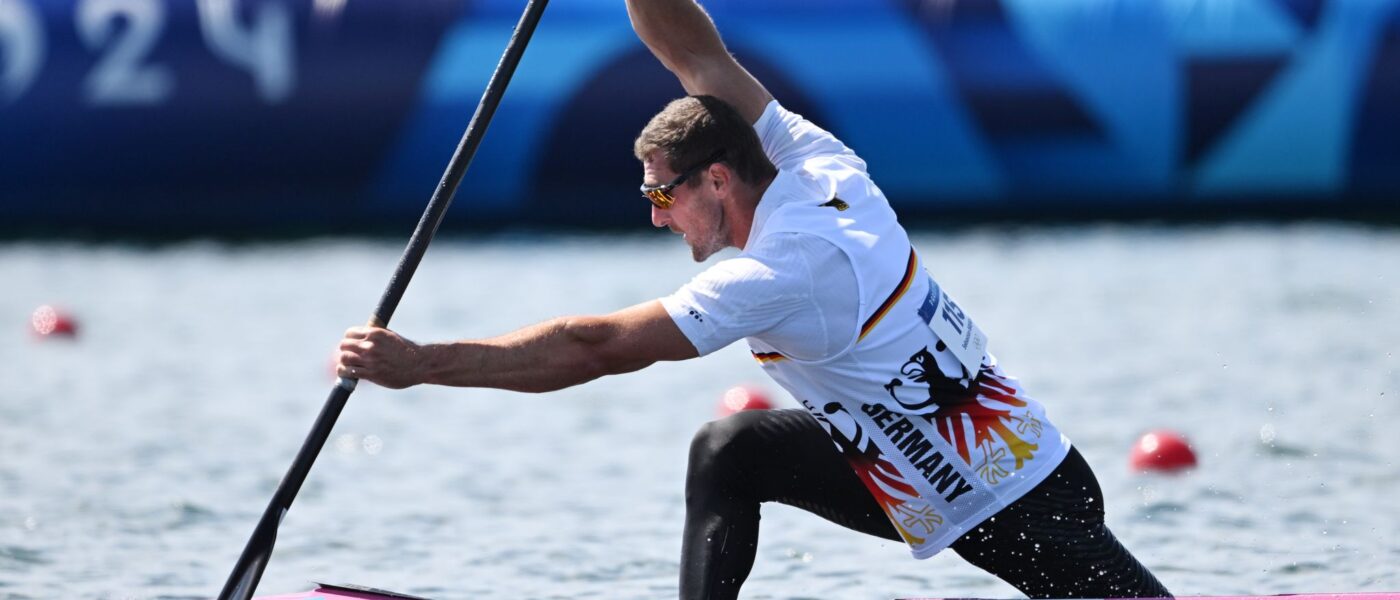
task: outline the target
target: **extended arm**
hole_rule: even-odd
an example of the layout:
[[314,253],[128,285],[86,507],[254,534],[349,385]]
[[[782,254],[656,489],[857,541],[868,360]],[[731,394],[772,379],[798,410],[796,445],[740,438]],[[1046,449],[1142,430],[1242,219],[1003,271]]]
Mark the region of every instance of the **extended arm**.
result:
[[682,360],[697,357],[697,352],[658,301],[650,301],[605,316],[561,317],[494,338],[425,345],[416,344],[386,329],[363,327],[348,329],[339,349],[338,374],[371,381],[389,388],[401,388],[423,383],[465,387],[487,387],[526,392],[547,392],[580,384],[607,375],[631,372],[663,360]]
[[633,27],[639,37],[666,68],[676,75],[687,92],[693,95],[712,95],[732,105],[751,123],[759,118],[773,96],[728,53],[712,20],[694,0],[627,0],[626,4]]

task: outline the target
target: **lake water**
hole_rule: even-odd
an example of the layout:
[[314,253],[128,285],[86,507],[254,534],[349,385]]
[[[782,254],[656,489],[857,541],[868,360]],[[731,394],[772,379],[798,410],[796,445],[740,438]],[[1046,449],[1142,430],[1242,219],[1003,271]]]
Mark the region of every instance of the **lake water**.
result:
[[[1177,595],[1400,590],[1400,435],[1400,230],[1304,223],[1284,226],[992,228],[918,234],[917,243],[935,275],[979,321],[1006,370],[1019,377],[1094,466],[1105,490],[1110,527]],[[331,387],[330,355],[344,328],[365,322],[402,249],[397,241],[311,240],[239,245],[192,243],[155,247],[22,242],[0,243],[0,598],[208,598],[217,592]],[[766,386],[785,406],[795,404],[760,372],[741,344],[700,360],[667,364],[546,395],[420,387],[398,392],[362,385],[284,523],[260,593],[304,591],[310,580],[353,582],[440,598],[654,598],[675,596],[686,450],[695,428],[713,417],[724,389],[743,382]],[[453,237],[436,242],[394,319],[394,328],[419,341],[495,334],[561,314],[605,312],[668,293],[698,271],[680,240],[666,235]],[[948,554],[915,561],[901,545],[861,536],[789,507],[766,506],[758,558],[746,598],[890,598],[903,595],[1015,597],[1015,590]],[[1125,460],[1137,435],[1154,428],[1174,428],[1189,437],[1200,455],[1200,467],[1179,477],[1131,474]],[[80,321],[77,340],[37,340],[27,331],[30,313],[41,304],[63,305]]]

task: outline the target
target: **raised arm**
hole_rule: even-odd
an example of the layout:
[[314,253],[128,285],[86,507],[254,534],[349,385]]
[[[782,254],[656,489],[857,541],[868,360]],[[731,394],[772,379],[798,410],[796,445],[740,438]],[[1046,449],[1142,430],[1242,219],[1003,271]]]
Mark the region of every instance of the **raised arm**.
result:
[[712,95],[732,105],[751,123],[756,121],[772,98],[767,90],[728,53],[711,18],[694,0],[627,0],[626,5],[634,29],[643,42],[668,70],[677,76],[687,93],[693,95]]
[[338,375],[371,381],[392,389],[425,383],[464,387],[485,387],[528,392],[544,392],[565,388],[608,375],[635,371],[662,360],[684,360],[699,355],[658,301],[650,301],[605,316],[557,318],[492,339],[418,345],[384,328],[358,327],[348,330],[339,347]]

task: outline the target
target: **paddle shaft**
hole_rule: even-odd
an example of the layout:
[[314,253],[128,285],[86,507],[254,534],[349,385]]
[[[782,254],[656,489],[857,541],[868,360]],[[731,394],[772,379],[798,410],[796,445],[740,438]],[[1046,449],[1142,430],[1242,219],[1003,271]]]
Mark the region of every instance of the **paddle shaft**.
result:
[[[549,0],[529,0],[500,61],[466,130],[410,239],[369,323],[379,327],[387,326],[435,234],[476,151]],[[280,523],[302,486],[316,458],[323,448],[357,381],[341,377],[330,393],[310,432],[263,514],[218,597],[222,600],[247,600],[254,592],[271,555]]]

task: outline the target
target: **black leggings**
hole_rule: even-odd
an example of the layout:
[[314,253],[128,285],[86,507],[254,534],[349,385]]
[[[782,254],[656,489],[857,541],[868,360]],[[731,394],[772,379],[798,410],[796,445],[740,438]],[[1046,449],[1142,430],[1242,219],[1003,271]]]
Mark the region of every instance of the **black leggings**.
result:
[[[842,526],[893,541],[902,541],[886,516],[818,423],[801,409],[744,412],[704,425],[691,446],[686,488],[687,511],[682,554],[680,590],[683,599],[735,598],[752,566],[756,552],[760,503],[774,501],[806,510]],[[1105,525],[1102,492],[1088,464],[1074,449],[1043,483],[950,545],[966,561],[1011,584],[1031,598],[1170,597],[1161,583],[1120,544]]]

